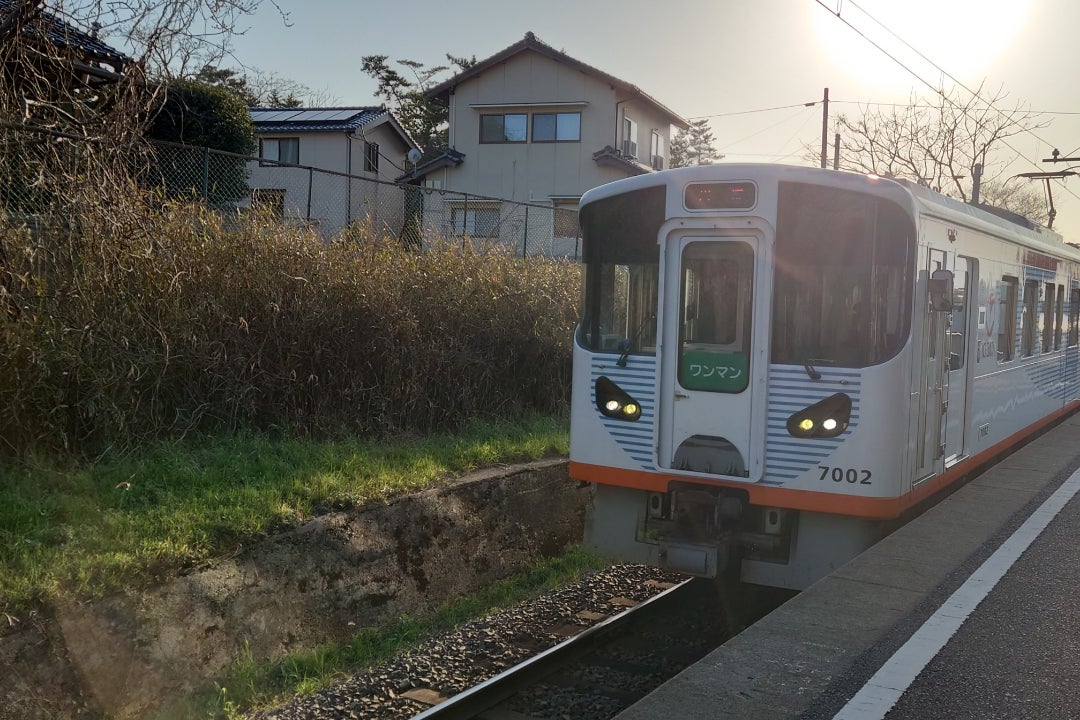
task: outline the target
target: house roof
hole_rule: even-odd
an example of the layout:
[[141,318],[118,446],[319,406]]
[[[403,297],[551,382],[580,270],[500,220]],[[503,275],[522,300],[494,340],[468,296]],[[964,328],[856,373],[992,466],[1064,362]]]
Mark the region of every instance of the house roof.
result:
[[416,143],[389,110],[380,106],[368,107],[306,108],[278,108],[256,107],[249,110],[256,133],[339,132],[347,133],[387,122],[391,124],[410,147],[418,147]]
[[[57,47],[70,49],[83,55],[86,59],[110,65],[118,72],[132,59],[103,42],[94,35],[82,31],[46,11],[42,10],[24,27],[23,32],[31,36],[44,37]],[[0,30],[4,29],[24,7],[16,0],[0,0]]]
[[626,172],[631,176],[646,174],[652,172],[652,168],[642,163],[635,158],[623,154],[609,145],[592,154],[593,159],[598,165],[605,166],[614,167]]
[[412,169],[395,179],[395,182],[408,184],[417,182],[427,175],[435,170],[447,167],[455,167],[461,165],[464,161],[465,155],[454,149],[447,148],[426,160],[422,160]]
[[532,32],[527,32],[523,39],[458,74],[446,81],[430,89],[425,95],[431,99],[445,105],[449,105],[449,96],[457,85],[476,76],[522,52],[535,52],[600,79],[614,87],[634,95],[666,115],[670,123],[683,129],[689,128],[689,122],[643,91],[638,87],[573,58],[538,39]]

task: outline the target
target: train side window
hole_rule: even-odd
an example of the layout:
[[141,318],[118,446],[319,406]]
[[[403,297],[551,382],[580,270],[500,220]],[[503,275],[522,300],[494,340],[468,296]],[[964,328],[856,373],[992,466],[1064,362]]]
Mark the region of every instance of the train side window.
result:
[[1007,363],[1015,358],[1017,308],[1019,281],[1017,277],[1003,276],[1002,316],[998,319],[999,323],[998,342],[998,361]]
[[953,279],[953,310],[950,317],[948,333],[949,370],[957,370],[963,368],[966,361],[966,346],[968,315],[968,295],[967,288],[968,278],[971,271],[972,260],[965,258],[958,258]]
[[1070,316],[1069,325],[1068,346],[1076,346],[1080,340],[1080,288],[1072,288],[1070,291]]
[[1021,325],[1021,357],[1029,357],[1034,354],[1035,342],[1035,327],[1037,320],[1037,307],[1039,295],[1039,283],[1035,280],[1027,280],[1024,285],[1022,310],[1020,319]]
[[1045,297],[1043,305],[1042,342],[1042,353],[1049,352],[1052,348],[1052,341],[1054,334],[1055,300],[1055,284],[1048,281],[1045,285]]
[[1061,349],[1062,335],[1063,330],[1062,328],[1064,304],[1064,285],[1058,284],[1057,289],[1056,311],[1054,327],[1054,350]]

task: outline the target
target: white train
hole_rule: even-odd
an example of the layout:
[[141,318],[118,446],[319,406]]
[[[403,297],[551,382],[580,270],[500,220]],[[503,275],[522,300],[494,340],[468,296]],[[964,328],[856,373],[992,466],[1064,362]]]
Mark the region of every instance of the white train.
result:
[[709,576],[737,570],[744,581],[801,590],[878,540],[963,476],[1080,407],[1080,252],[1050,230],[952,200],[913,184],[857,174],[777,165],[721,164],[654,173],[605,185],[585,193],[580,212],[586,268],[585,295],[574,351],[570,477],[596,484],[595,504],[587,524],[586,545],[615,558]]

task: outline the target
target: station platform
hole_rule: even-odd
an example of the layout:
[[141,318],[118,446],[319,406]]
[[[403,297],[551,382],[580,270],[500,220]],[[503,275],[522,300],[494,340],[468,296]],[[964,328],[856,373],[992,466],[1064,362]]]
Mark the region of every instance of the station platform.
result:
[[618,720],[669,718],[808,719],[935,718],[1080,719],[1080,414],[1075,414],[982,473],[935,506],[732,639],[617,716]]

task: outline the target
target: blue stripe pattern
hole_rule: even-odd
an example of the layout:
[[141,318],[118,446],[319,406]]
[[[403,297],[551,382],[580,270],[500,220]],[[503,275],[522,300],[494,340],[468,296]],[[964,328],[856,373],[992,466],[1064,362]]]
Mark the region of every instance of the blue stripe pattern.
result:
[[657,360],[655,356],[629,355],[625,368],[615,365],[620,356],[616,354],[597,354],[592,357],[590,372],[590,396],[592,404],[596,406],[595,385],[599,377],[606,376],[634,398],[642,407],[642,414],[636,422],[619,421],[605,416],[597,409],[597,415],[619,447],[643,470],[657,471],[654,455],[656,411],[655,404],[657,381]]
[[[861,374],[857,369],[819,369],[821,380],[811,380],[804,369],[785,366],[771,366],[767,409],[766,474],[763,484],[783,485],[823,462],[839,447],[859,423]],[[787,420],[793,414],[838,392],[846,393],[852,399],[852,413],[848,428],[837,438],[795,439],[787,430]]]

